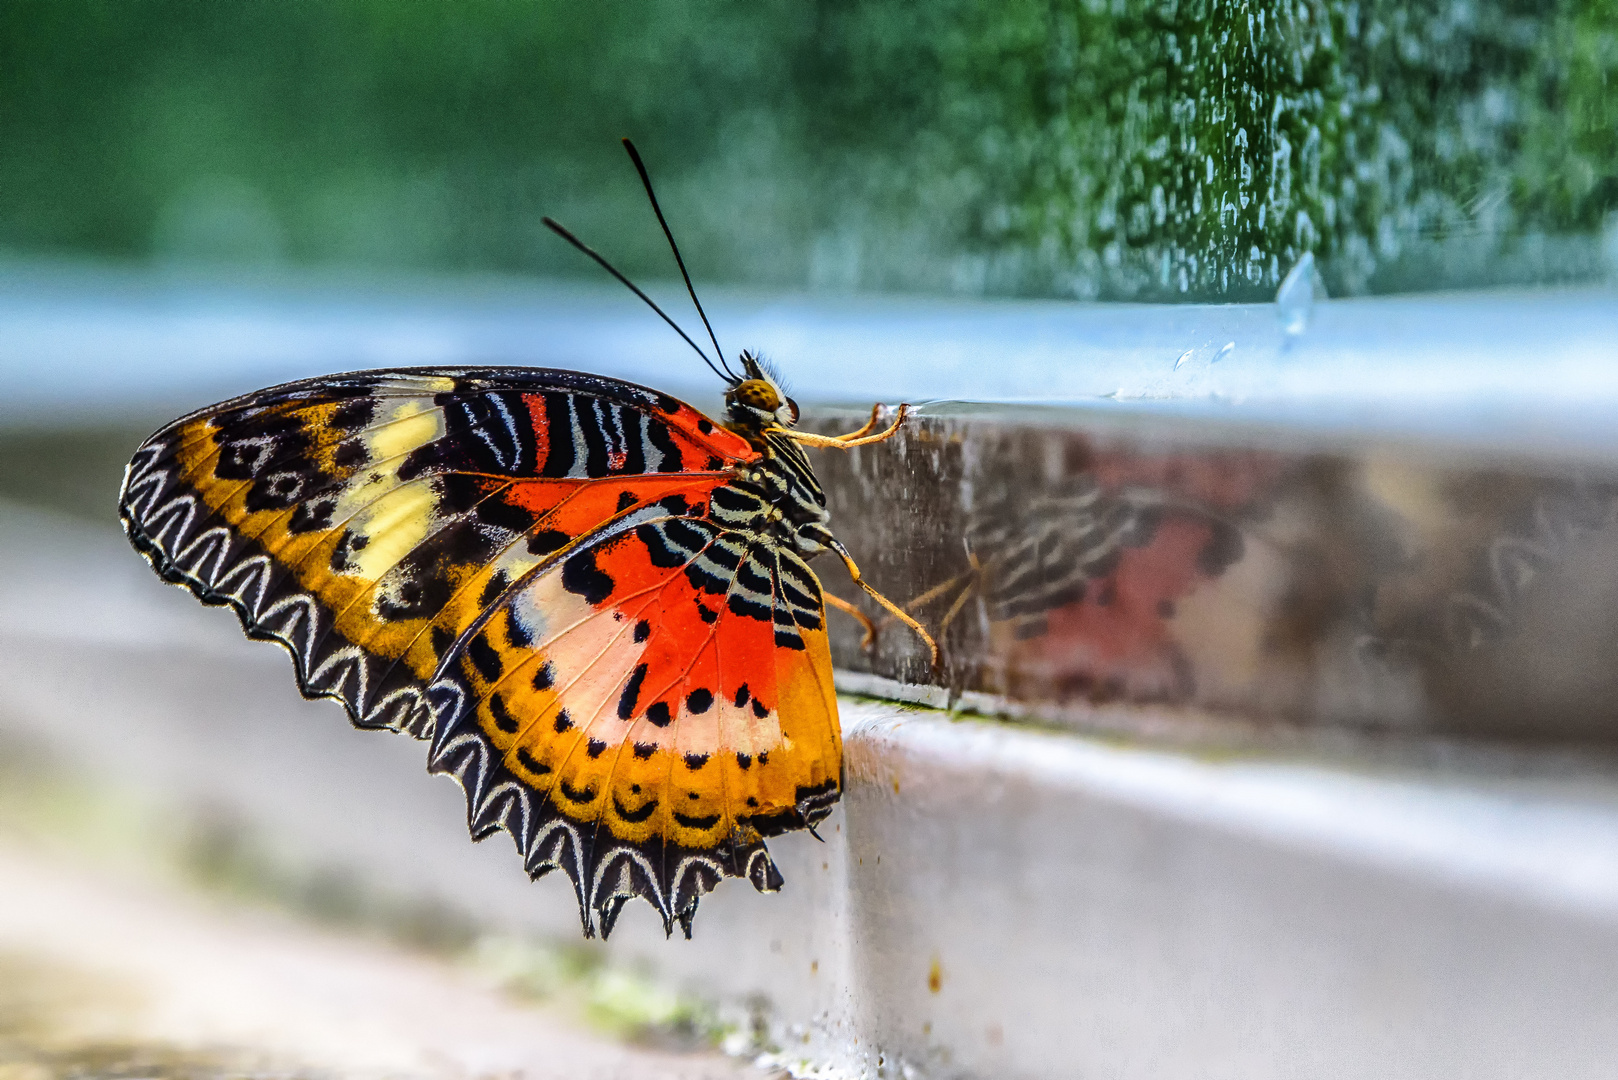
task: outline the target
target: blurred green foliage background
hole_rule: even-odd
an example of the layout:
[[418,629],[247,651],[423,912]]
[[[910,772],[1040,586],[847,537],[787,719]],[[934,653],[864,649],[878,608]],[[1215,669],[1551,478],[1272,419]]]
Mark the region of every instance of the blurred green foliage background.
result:
[[1314,251],[1333,294],[1607,277],[1618,245],[1618,108],[1608,78],[1618,72],[1618,0],[591,0],[216,0],[9,0],[0,7],[0,245],[19,253],[83,253],[124,258],[544,273],[590,271],[538,223],[554,214],[636,274],[667,275],[672,268],[616,138],[634,136],[647,159],[699,277],[765,286],[1154,299],[1266,299],[1304,251]]

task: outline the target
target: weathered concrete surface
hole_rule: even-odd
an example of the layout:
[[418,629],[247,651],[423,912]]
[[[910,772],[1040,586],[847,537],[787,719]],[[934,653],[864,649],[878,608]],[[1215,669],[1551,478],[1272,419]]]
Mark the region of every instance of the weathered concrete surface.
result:
[[117,1075],[119,1064],[163,1075],[448,1078],[511,1076],[573,1080],[737,1080],[760,1072],[713,1054],[675,1054],[632,1048],[589,1033],[550,1010],[518,1004],[487,983],[442,963],[277,917],[202,902],[196,897],[67,862],[0,839],[0,979],[0,1076]]

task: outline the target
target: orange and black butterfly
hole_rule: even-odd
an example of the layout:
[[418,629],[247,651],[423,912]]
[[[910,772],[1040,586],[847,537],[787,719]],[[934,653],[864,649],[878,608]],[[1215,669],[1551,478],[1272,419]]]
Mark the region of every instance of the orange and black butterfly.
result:
[[[688,934],[699,897],[727,876],[746,877],[762,892],[781,886],[763,838],[819,823],[841,795],[841,745],[824,606],[853,607],[824,592],[807,560],[830,548],[879,602],[827,525],[825,498],[801,446],[858,446],[893,436],[905,419],[834,438],[794,430],[799,411],[756,357],[744,351],[732,372],[703,313],[719,364],[679,331],[727,383],[721,423],[665,394],[617,380],[564,370],[423,368],[358,372],[280,385],[198,411],[165,427],[140,446],[127,470],[119,510],[128,536],[164,579],[186,587],[205,603],[232,606],[249,636],[277,641],[290,651],[303,695],[341,700],[356,726],[404,731],[431,741],[429,768],[461,781],[474,839],[507,829],[534,878],[560,867],[574,883],[585,934],[609,933],[625,901],[640,895]],[[596,253],[547,218],[547,225],[591,256],[680,328]],[[664,231],[668,231],[640,158],[625,140]]]

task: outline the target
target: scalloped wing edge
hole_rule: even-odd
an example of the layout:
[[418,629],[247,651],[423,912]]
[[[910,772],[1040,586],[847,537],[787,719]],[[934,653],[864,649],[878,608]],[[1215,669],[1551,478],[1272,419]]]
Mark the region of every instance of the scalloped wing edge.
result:
[[[483,735],[464,722],[468,715],[461,686],[443,678],[429,687],[435,734],[429,756],[428,771],[454,777],[466,796],[468,831],[477,842],[500,830],[509,834],[532,880],[559,868],[568,875],[578,900],[584,936],[609,936],[626,901],[638,897],[647,901],[658,913],[668,936],[677,922],[689,940],[699,899],[726,877],[745,878],[760,892],[777,892],[785,883],[758,830],[741,831],[712,851],[635,844],[609,839],[604,845],[585,835],[593,824],[574,821],[548,807],[543,795],[526,786],[505,767]],[[771,835],[797,828],[810,828],[830,814],[840,795],[840,783],[825,788],[800,791],[795,822],[772,830]]]
[[181,488],[169,490],[174,474],[157,466],[170,447],[166,441],[150,441],[139,449],[127,467],[119,499],[120,522],[132,546],[145,557],[162,580],[187,589],[204,605],[232,608],[249,639],[271,641],[283,647],[292,660],[297,688],[305,699],[338,701],[356,728],[402,731],[422,740],[431,737],[432,713],[421,690],[407,687],[387,694],[362,712],[356,702],[366,702],[375,662],[360,646],[346,644],[317,660],[313,648],[325,638],[323,622],[330,617],[313,597],[294,595],[268,601],[265,595],[275,562],[261,550],[242,558],[226,561],[234,538],[229,526],[221,524],[197,531],[196,526],[209,518],[210,512],[197,496]]

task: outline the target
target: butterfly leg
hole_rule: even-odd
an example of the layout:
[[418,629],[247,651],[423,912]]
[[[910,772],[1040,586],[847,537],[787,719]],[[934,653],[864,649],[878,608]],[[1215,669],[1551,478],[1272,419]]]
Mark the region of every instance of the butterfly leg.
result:
[[827,604],[849,615],[858,621],[864,629],[864,636],[861,643],[861,649],[870,650],[874,645],[877,633],[877,626],[858,607],[830,593],[822,591]]
[[972,568],[967,574],[971,579],[956,597],[939,624],[939,637],[945,636],[949,626],[959,614],[980,584],[982,576],[982,568],[975,555],[969,555]]
[[873,405],[870,417],[864,425],[855,431],[836,437],[842,440],[847,440],[862,437],[870,433],[877,426],[883,405],[878,403]]
[[892,425],[877,434],[867,434],[875,424],[881,405],[873,407],[872,420],[859,430],[842,436],[827,436],[779,428],[769,428],[767,433],[783,435],[804,445],[813,447],[850,449],[859,446],[883,442],[897,434],[908,413],[909,404],[900,404],[896,418]]
[[856,563],[840,542],[833,540],[830,546],[842,559],[854,582],[889,612],[910,627],[926,644],[930,651],[932,666],[935,671],[941,668],[941,652],[935,640],[915,619],[864,581],[863,577]]

